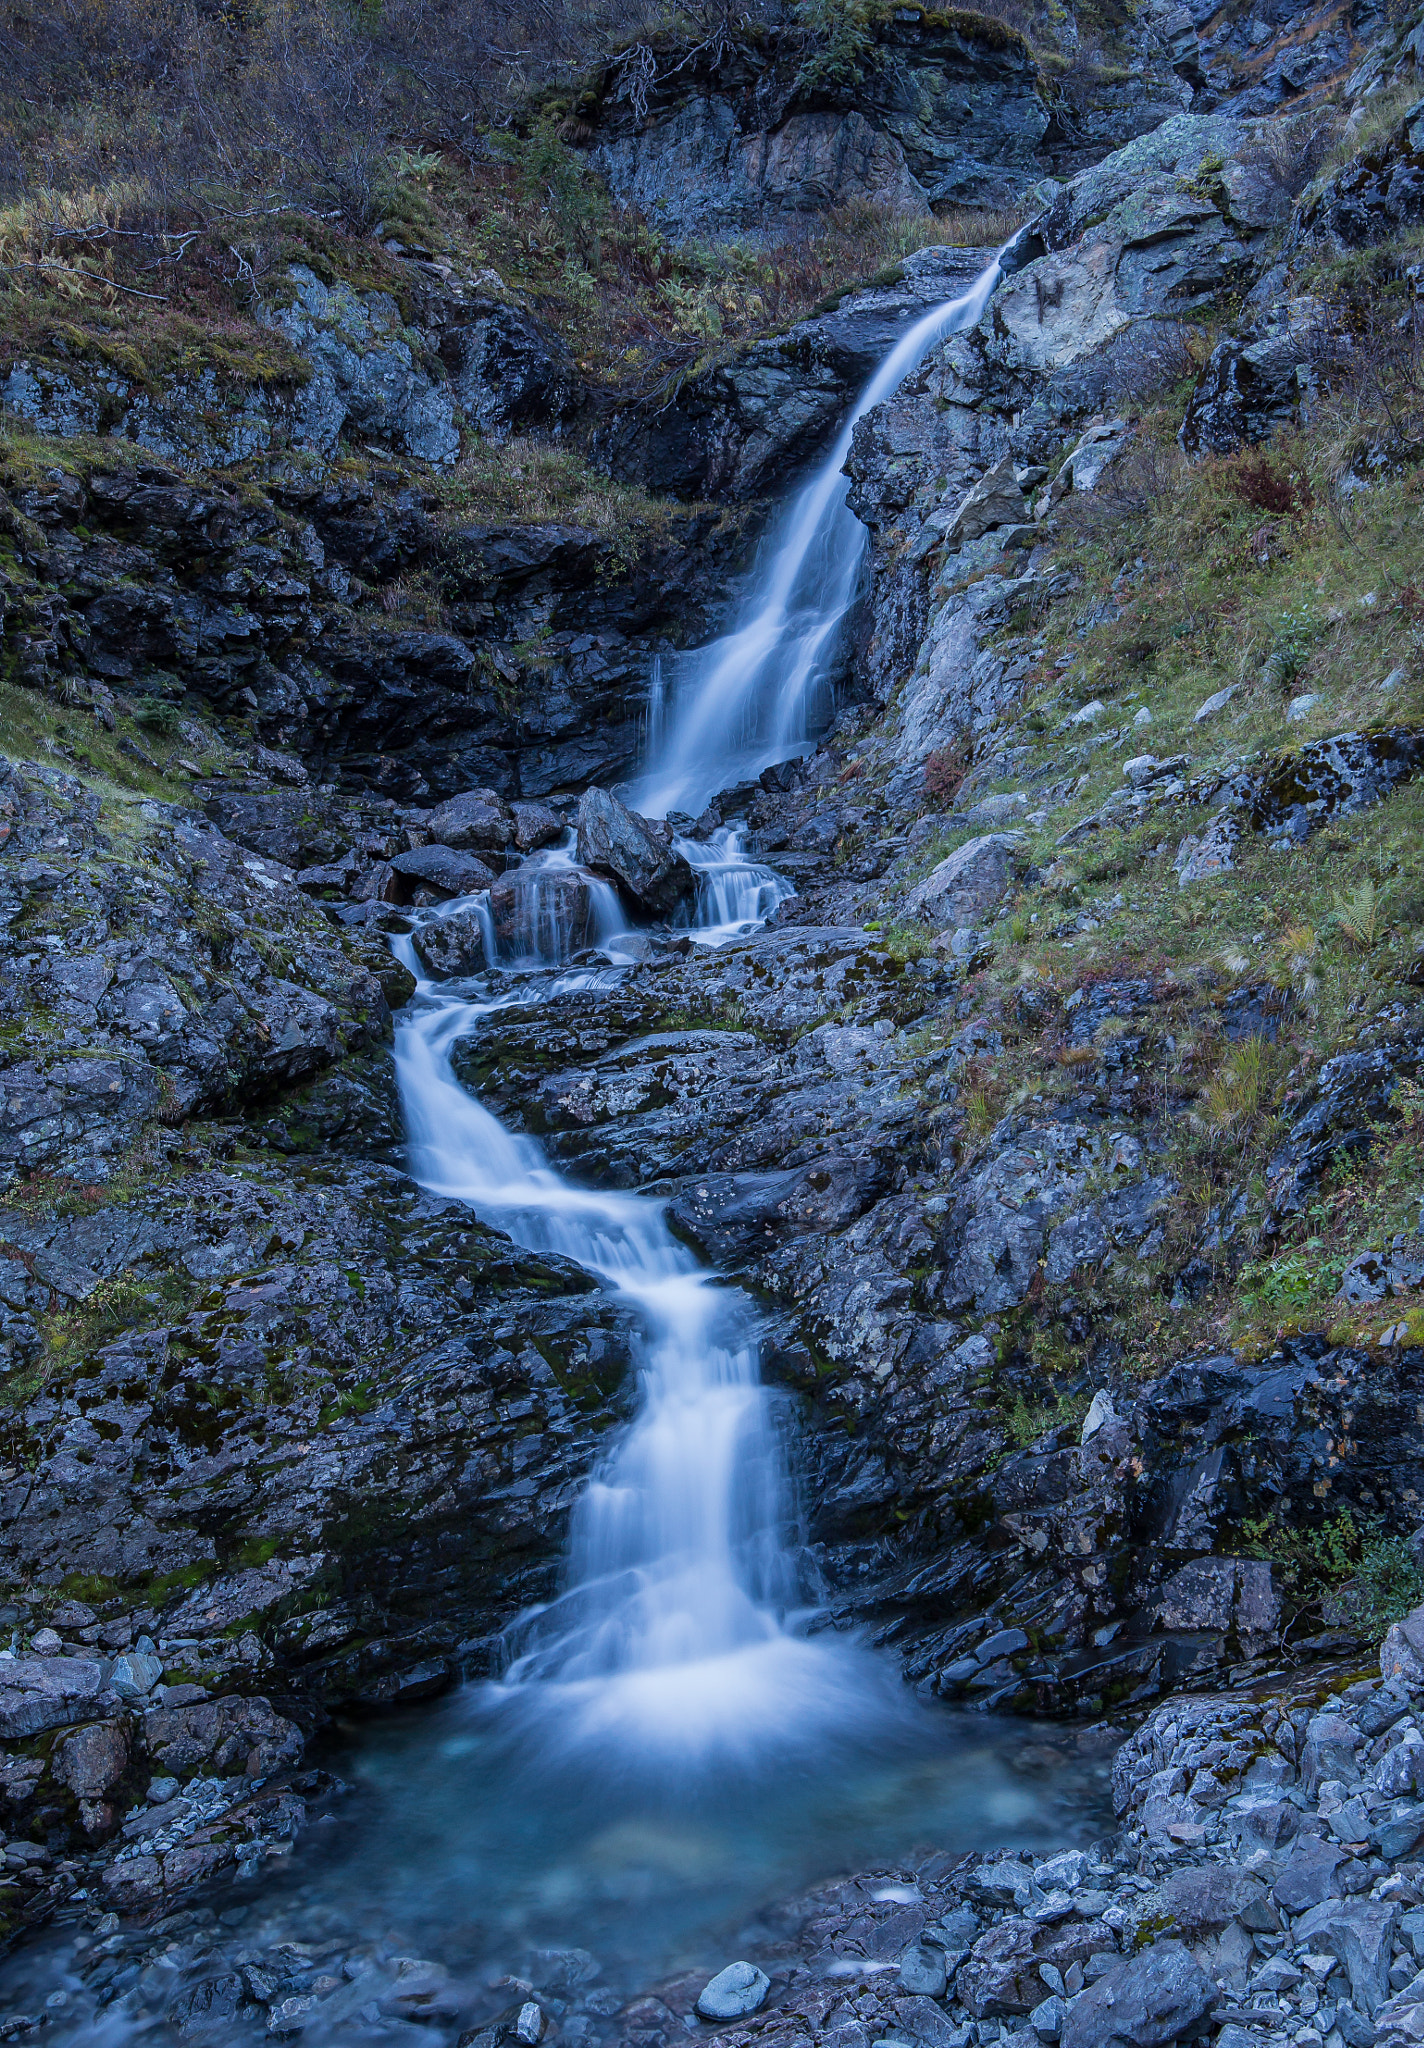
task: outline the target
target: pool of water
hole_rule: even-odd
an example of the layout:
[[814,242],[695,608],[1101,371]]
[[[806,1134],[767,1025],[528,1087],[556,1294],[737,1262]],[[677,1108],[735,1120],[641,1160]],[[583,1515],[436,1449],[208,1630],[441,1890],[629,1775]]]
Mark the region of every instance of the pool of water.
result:
[[[313,2044],[416,2039],[434,2048],[509,2006],[531,1984],[558,1992],[560,2041],[592,2048],[622,2036],[620,2010],[631,1997],[679,1973],[706,1972],[796,1930],[796,1895],[841,1876],[870,1871],[893,1887],[933,1855],[1012,1845],[1048,1850],[1099,1835],[1108,1823],[1103,1763],[1078,1759],[1062,1732],[950,1712],[913,1701],[877,1657],[840,1643],[841,1676],[862,1686],[865,1708],[858,1725],[790,1724],[753,1756],[719,1752],[699,1769],[687,1758],[561,1739],[558,1700],[482,1685],[392,1720],[338,1733],[328,1760],[346,1787],[312,1823],[282,1874],[214,1888],[205,1900],[148,1929],[56,1928],[0,1971],[0,2014],[45,2015],[43,2040],[61,2048],[123,2048],[130,2043],[254,2043],[268,2032],[262,2007],[210,2012],[245,1971],[286,1969],[292,1996],[317,1995],[299,2038]],[[449,1985],[417,2030],[378,1994],[409,1957],[437,1963]]]

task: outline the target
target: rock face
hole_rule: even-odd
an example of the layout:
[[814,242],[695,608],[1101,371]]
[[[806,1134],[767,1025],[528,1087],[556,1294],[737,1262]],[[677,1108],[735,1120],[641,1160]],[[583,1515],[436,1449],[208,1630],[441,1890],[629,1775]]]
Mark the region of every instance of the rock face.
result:
[[988,265],[990,251],[930,247],[906,258],[894,280],[846,293],[832,309],[793,325],[786,333],[730,352],[718,364],[595,427],[593,446],[598,458],[613,475],[688,499],[743,500],[784,486],[821,450],[846,410],[907,325],[930,307],[964,293]]
[[692,51],[635,46],[608,65],[578,108],[579,133],[620,201],[635,203],[673,239],[785,234],[792,225],[831,207],[867,200],[905,212],[927,212],[933,203],[1000,205],[1031,183],[1041,168],[1040,146],[1050,125],[1030,52],[1018,34],[973,14],[939,17],[906,11],[869,29],[856,80],[819,78],[814,48],[785,30]]
[[[23,539],[6,598],[6,632],[29,687],[67,689],[107,710],[113,688],[180,697],[177,675],[211,715],[252,718],[260,738],[300,753],[318,777],[334,775],[411,803],[482,788],[525,799],[628,773],[637,758],[645,684],[654,651],[684,638],[742,545],[739,527],[702,512],[629,558],[624,540],[564,525],[451,527],[415,489],[289,475],[263,493],[203,487],[163,464],[106,466],[100,454],[56,485],[46,480],[22,494]],[[448,629],[402,622],[379,602],[383,589],[420,567],[438,574],[447,590]]]

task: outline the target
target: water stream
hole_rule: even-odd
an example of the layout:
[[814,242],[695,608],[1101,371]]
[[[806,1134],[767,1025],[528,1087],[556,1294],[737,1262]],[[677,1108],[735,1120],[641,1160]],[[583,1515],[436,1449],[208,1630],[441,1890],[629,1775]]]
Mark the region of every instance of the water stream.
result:
[[[603,1986],[623,1994],[660,1972],[717,1966],[762,1904],[820,1876],[933,1847],[959,1851],[989,1840],[1062,1840],[1067,1821],[1010,1768],[1021,1735],[918,1704],[889,1664],[858,1641],[824,1630],[823,1592],[804,1544],[783,1402],[760,1378],[756,1305],[706,1271],[670,1231],[660,1200],[574,1183],[553,1169],[537,1141],[506,1129],[456,1079],[451,1052],[502,1008],[528,1006],[623,973],[636,952],[613,888],[587,884],[567,845],[524,863],[513,909],[499,926],[484,895],[427,914],[477,918],[490,971],[463,983],[428,979],[411,936],[393,942],[419,984],[398,1022],[395,1058],[413,1175],[432,1193],[457,1200],[531,1250],[573,1258],[633,1311],[638,1389],[636,1416],[606,1452],[576,1508],[562,1590],[507,1631],[503,1674],[350,1743],[334,1760],[358,1797],[308,1836],[286,1881],[238,1892],[222,1919],[233,1940],[383,1949],[418,1945],[494,1987],[549,1947],[595,1949]],[[704,655],[696,691],[679,679],[652,783],[664,804],[694,805],[751,763],[799,744],[860,570],[862,531],[845,509],[841,471],[853,418],[886,395],[938,335],[977,316],[997,274],[993,266],[969,295],[921,319],[886,359],[819,472],[797,500],[741,625]],[[679,840],[699,884],[686,924],[698,944],[720,946],[758,927],[792,891],[727,829],[707,841]],[[170,2039],[140,1984],[121,2015],[54,2031],[54,2040]],[[586,2020],[564,2026],[569,2042],[598,2039],[595,2021],[614,1999]]]

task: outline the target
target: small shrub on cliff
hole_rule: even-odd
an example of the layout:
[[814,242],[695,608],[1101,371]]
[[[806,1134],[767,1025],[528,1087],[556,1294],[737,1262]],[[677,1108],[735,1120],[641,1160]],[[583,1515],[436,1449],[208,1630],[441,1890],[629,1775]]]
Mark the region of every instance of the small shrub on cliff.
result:
[[962,750],[943,748],[932,751],[926,760],[924,776],[924,794],[936,805],[947,805],[953,802],[966,776],[968,763]]

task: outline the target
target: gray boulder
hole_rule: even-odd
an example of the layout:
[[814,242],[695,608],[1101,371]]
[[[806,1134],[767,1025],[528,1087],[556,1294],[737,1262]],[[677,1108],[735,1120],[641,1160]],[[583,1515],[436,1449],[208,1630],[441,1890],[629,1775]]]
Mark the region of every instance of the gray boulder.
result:
[[965,843],[944,859],[908,894],[906,908],[945,928],[970,926],[985,912],[1000,902],[1010,887],[1019,850],[1024,843],[1022,834],[988,834]]
[[471,855],[437,843],[433,843],[396,857],[389,863],[391,870],[415,886],[424,885],[452,897],[472,895],[492,888],[497,877],[485,863]]
[[577,827],[578,861],[597,872],[609,875],[638,909],[656,917],[668,914],[694,888],[694,876],[686,860],[672,849],[670,830],[653,826],[605,790],[591,786],[580,799]]
[[1113,1967],[1071,2007],[1063,2028],[1061,2048],[1162,2048],[1200,2032],[1219,1998],[1216,1986],[1189,1952],[1177,1942],[1161,1942],[1142,1954]]
[[560,960],[594,943],[598,927],[592,875],[573,867],[541,867],[535,863],[503,875],[488,896],[499,955],[506,960],[529,958]]
[[745,1961],[737,1961],[727,1966],[710,1980],[696,2001],[696,2008],[702,2019],[723,2021],[746,2017],[758,2010],[764,2002],[770,1988],[770,1980],[763,1971]]
[[0,1663],[0,1737],[12,1740],[23,1739],[99,1715],[117,1705],[114,1696],[105,1686],[102,1666],[93,1659],[65,1656],[45,1658],[24,1656]]
[[[450,848],[499,851],[516,842],[517,821],[511,808],[491,789],[473,789],[447,799],[428,814],[421,823],[432,841]],[[542,811],[542,806],[529,807]]]
[[415,950],[428,971],[437,976],[463,977],[478,973],[486,964],[485,923],[476,908],[467,907],[437,918],[421,926],[414,939]]
[[1389,1972],[1401,1908],[1396,1904],[1358,1899],[1340,1900],[1330,1899],[1306,1912],[1292,1931],[1297,1944],[1337,1956],[1348,1974],[1354,2004],[1371,2019],[1389,1996]]

